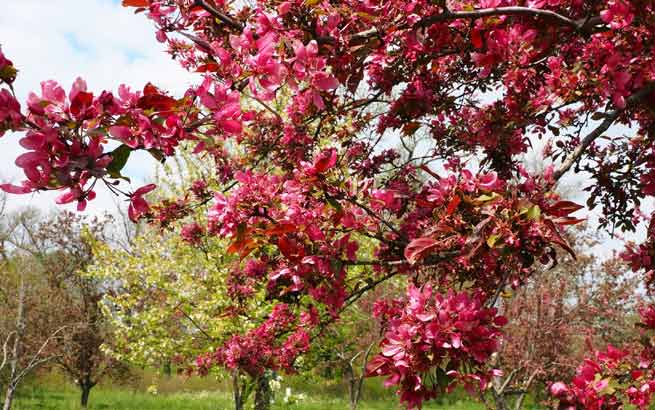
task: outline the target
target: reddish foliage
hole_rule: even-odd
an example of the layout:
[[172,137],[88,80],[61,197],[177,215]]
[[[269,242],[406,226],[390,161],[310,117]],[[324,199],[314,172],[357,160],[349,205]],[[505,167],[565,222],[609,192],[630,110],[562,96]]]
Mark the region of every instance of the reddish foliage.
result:
[[[159,159],[173,155],[181,142],[192,144],[195,153],[215,159],[216,171],[204,185],[181,197],[150,205],[144,197],[153,187],[147,186],[130,193],[130,217],[148,219],[165,227],[188,216],[195,205],[213,200],[207,227],[186,226],[183,236],[196,243],[203,234],[230,239],[229,252],[239,256],[229,281],[236,302],[260,294],[299,317],[316,308],[318,319],[306,325],[295,319],[272,324],[269,318],[260,318],[260,327],[230,340],[220,351],[234,353],[209,360],[257,374],[267,367],[292,369],[294,356],[307,348],[308,339],[374,286],[403,273],[414,285],[451,298],[455,289],[469,288],[477,306],[491,306],[505,286],[520,287],[541,264],[555,264],[557,247],[574,254],[562,233],[565,226],[578,223],[579,205],[560,199],[551,189],[566,172],[585,170],[596,182],[589,186],[589,207],[602,206],[601,225],[634,230],[633,213],[652,188],[655,71],[653,19],[653,2],[640,0],[571,1],[567,0],[393,1],[308,2],[303,0],[241,2],[169,0],[127,1],[123,4],[145,12],[157,27],[156,37],[182,66],[202,78],[179,99],[149,84],[140,93],[121,86],[117,94],[88,92],[82,79],[75,82],[68,96],[55,81],[43,82],[41,95],[31,94],[23,114],[12,95],[13,65],[2,56],[2,80],[7,86],[0,95],[0,130],[26,131],[22,144],[28,151],[16,160],[27,178],[19,185],[4,184],[3,189],[14,194],[45,190],[65,190],[58,203],[77,201],[81,210],[95,196],[94,187],[99,180],[117,193],[123,167],[132,150],[146,150]],[[553,163],[540,175],[529,174],[519,162],[536,138],[545,139],[544,157]],[[635,269],[651,272],[653,234],[629,255]],[[600,139],[613,123],[633,124],[638,136]],[[413,382],[400,387],[409,406],[417,406],[434,392],[413,396],[404,387],[418,385]],[[428,147],[419,152],[412,148],[418,135],[429,135]],[[363,259],[362,237],[375,243],[368,259]],[[459,348],[462,363],[477,361],[474,352]],[[388,324],[403,317],[401,308],[384,315]],[[474,173],[464,163],[475,155],[481,167]],[[109,139],[123,144],[111,152],[104,152]],[[444,172],[429,167],[438,161],[444,165]],[[279,348],[291,355],[280,363]],[[365,272],[352,266],[371,265]],[[496,333],[488,333],[490,347]]]

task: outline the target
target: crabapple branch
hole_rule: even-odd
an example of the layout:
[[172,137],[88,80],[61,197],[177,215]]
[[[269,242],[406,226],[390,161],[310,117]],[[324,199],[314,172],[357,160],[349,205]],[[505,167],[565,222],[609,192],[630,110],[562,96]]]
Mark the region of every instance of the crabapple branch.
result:
[[553,174],[554,181],[558,181],[582,156],[593,142],[612,126],[613,123],[618,119],[620,115],[628,109],[633,107],[649,95],[655,90],[655,83],[649,83],[644,87],[628,97],[625,102],[625,107],[620,109],[615,109],[604,114],[604,118],[603,122],[583,138],[581,142],[563,162],[557,170]]

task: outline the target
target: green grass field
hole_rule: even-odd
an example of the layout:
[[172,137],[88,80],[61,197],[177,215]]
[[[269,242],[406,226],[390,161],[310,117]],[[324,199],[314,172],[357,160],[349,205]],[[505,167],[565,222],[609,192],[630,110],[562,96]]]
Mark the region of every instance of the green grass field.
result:
[[[189,378],[181,376],[163,377],[153,371],[139,371],[138,376],[129,383],[129,387],[108,384],[100,385],[92,390],[89,402],[89,410],[232,410],[233,406],[227,380],[208,377],[204,378],[194,377]],[[283,379],[272,406],[272,410],[344,410],[349,409],[346,389],[339,381],[296,376]],[[13,410],[79,410],[79,390],[57,372],[40,375],[26,382],[20,390],[14,403]],[[360,403],[359,410],[387,410],[402,409],[392,389],[383,389],[381,380],[367,379],[363,393],[363,399]],[[466,399],[462,393],[446,397],[443,403],[429,403],[423,407],[428,410],[444,409],[451,410],[484,410],[484,405]],[[291,390],[293,398],[301,394],[305,398],[295,403],[285,402],[284,398],[287,387]],[[156,394],[149,386],[157,385]],[[251,409],[253,405],[247,405],[246,409]]]
[[[207,377],[173,375],[166,377],[151,369],[135,369],[132,378],[123,381],[126,385],[113,385],[107,381],[92,390],[89,402],[89,410],[233,410],[233,405],[229,385],[229,379],[220,373]],[[308,375],[296,375],[281,378],[271,410],[349,410],[347,390],[340,378],[325,378]],[[59,372],[36,374],[20,388],[12,410],[79,410],[79,390]],[[365,379],[362,397],[358,410],[398,410],[405,408],[399,404],[393,389],[384,389],[381,379]],[[471,400],[463,390],[457,390],[452,394],[442,397],[440,402],[428,402],[422,407],[427,410],[482,410],[486,407],[481,403]],[[543,407],[534,405],[532,397],[528,396],[524,409],[537,410]],[[291,390],[291,402],[284,400],[287,388]],[[252,410],[252,403],[248,402],[245,409]],[[304,396],[302,400],[293,402],[299,395]]]
[[[160,394],[154,395],[142,392],[136,392],[127,390],[98,388],[92,392],[89,409],[96,410],[229,410],[233,408],[229,394],[221,392],[193,392]],[[35,387],[30,389],[24,389],[15,403],[14,410],[79,410],[77,391],[68,389],[57,391]],[[327,396],[311,395],[301,402],[294,404],[284,403],[279,399],[274,402],[272,409],[277,410],[287,409],[310,410],[344,410],[349,408],[348,401]],[[368,399],[361,402],[359,409],[364,410],[383,410],[400,409],[396,401],[387,399],[383,400]],[[480,410],[484,408],[481,404],[470,402],[456,402],[445,405],[437,405],[431,404],[424,406],[425,409],[472,410]]]

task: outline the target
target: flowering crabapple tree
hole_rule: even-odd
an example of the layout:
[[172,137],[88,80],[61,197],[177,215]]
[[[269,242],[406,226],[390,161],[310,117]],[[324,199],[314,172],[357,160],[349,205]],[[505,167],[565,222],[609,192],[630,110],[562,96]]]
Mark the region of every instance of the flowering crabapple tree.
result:
[[604,260],[589,252],[590,248],[600,245],[599,238],[581,223],[578,228],[567,233],[568,241],[575,244],[576,260],[566,259],[554,267],[545,269],[533,275],[517,290],[505,293],[499,309],[509,322],[503,330],[503,339],[494,364],[503,371],[503,376],[493,379],[494,387],[491,392],[497,409],[522,409],[528,393],[532,393],[533,400],[543,398],[545,392],[537,387],[552,381],[571,378],[590,346],[606,343],[621,344],[633,340],[637,332],[629,316],[635,316],[642,300],[638,296],[639,277],[631,274],[625,262],[616,254]]
[[[177,62],[198,76],[198,83],[178,98],[150,84],[138,91],[121,84],[117,92],[91,92],[81,78],[67,91],[51,79],[21,107],[12,91],[17,69],[5,56],[0,61],[0,72],[5,85],[0,94],[0,129],[24,132],[20,144],[27,150],[15,160],[27,178],[22,183],[2,185],[5,191],[19,195],[42,190],[59,190],[58,203],[76,202],[82,211],[100,185],[129,198],[129,216],[165,226],[183,218],[199,203],[211,204],[207,225],[184,228],[185,237],[217,236],[231,240],[227,251],[240,257],[231,267],[234,298],[262,298],[276,302],[255,328],[234,336],[203,361],[203,366],[223,366],[257,376],[267,369],[293,371],[296,357],[309,349],[315,336],[361,296],[391,278],[404,278],[408,293],[401,299],[379,300],[375,313],[387,331],[368,367],[369,375],[386,376],[385,385],[396,387],[402,402],[412,409],[460,384],[472,391],[486,388],[494,372],[489,360],[498,347],[505,320],[494,307],[504,287],[519,287],[543,264],[556,264],[556,248],[573,253],[561,234],[565,226],[578,223],[581,205],[559,198],[553,189],[565,174],[582,173],[587,177],[588,208],[598,208],[603,228],[629,230],[649,223],[650,215],[638,211],[642,201],[655,193],[654,121],[655,79],[653,2],[646,0],[389,0],[288,0],[123,0],[123,4],[153,21],[158,39]],[[646,407],[655,386],[652,346],[641,349],[609,347],[584,360],[572,383],[556,382],[551,390],[563,408],[619,408],[625,403]],[[132,191],[124,187],[122,169],[134,150],[146,150],[159,159],[172,156],[181,142],[193,144],[196,154],[216,160],[216,172],[183,196],[149,204],[145,196],[156,187],[150,184]],[[650,228],[645,242],[630,245],[625,255],[636,272],[643,272],[647,289],[653,288],[655,230]],[[537,140],[541,140],[543,158],[552,164],[541,174],[530,174],[520,161]],[[645,336],[655,328],[655,307],[644,307],[642,325]],[[362,237],[377,243],[370,253],[358,248]],[[429,137],[427,147],[412,150],[419,135]]]

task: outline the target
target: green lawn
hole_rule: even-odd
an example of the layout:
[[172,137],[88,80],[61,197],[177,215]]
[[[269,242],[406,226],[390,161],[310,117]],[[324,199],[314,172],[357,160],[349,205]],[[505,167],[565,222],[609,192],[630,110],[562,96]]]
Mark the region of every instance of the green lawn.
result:
[[[222,392],[194,392],[161,394],[153,395],[148,393],[117,389],[110,390],[98,388],[92,391],[89,408],[93,410],[232,410],[232,406],[229,394]],[[79,410],[77,391],[70,389],[54,390],[35,387],[24,389],[15,403],[14,410]],[[310,410],[344,410],[350,408],[346,400],[325,396],[313,395],[296,404],[288,404],[279,399],[273,404],[273,409],[278,410],[287,409]],[[390,410],[400,408],[395,400],[386,399],[377,401],[372,399],[361,402],[360,410]],[[475,410],[480,410],[484,408],[481,404],[470,402],[456,402],[446,405],[427,404],[424,409]]]
[[[230,391],[231,382],[228,376],[220,372],[204,377],[175,374],[165,376],[155,369],[133,369],[129,377],[120,379],[121,384],[106,380],[92,390],[89,402],[89,410],[232,410],[233,406]],[[311,373],[301,375],[284,376],[278,380],[272,410],[349,410],[347,389],[340,377],[320,377]],[[32,375],[20,388],[12,410],[79,410],[79,390],[61,373],[53,370]],[[363,385],[363,398],[357,410],[402,410],[393,388],[384,388],[382,378],[366,378]],[[456,389],[453,393],[441,397],[441,402],[428,402],[422,407],[427,410],[485,410],[484,405],[471,399],[463,389]],[[545,406],[536,404],[529,394],[524,404],[525,410],[543,410]],[[292,400],[300,395],[305,397],[297,403],[283,401],[287,389],[290,389]],[[253,410],[250,401],[246,406],[246,410]]]
[[[113,385],[107,381],[92,390],[89,402],[89,410],[233,410],[233,405],[229,391],[230,385],[229,379],[223,376],[213,377],[188,377],[180,375],[165,377],[152,370],[135,370],[134,378],[129,380],[128,386]],[[303,376],[297,375],[282,378],[271,410],[349,410],[347,390],[339,378],[329,379],[307,375]],[[24,384],[17,395],[13,410],[79,410],[79,390],[68,380],[57,372],[50,372],[33,377]],[[364,384],[363,399],[360,403],[358,410],[389,410],[404,409],[399,403],[393,389],[383,388],[381,379],[366,379]],[[484,410],[484,405],[471,401],[463,391],[457,391],[452,394],[444,397],[441,404],[434,402],[426,403],[424,410]],[[290,389],[292,400],[302,394],[305,398],[296,403],[283,402],[287,388]],[[252,409],[252,404],[247,403],[246,410]],[[152,393],[155,384],[157,393]]]

